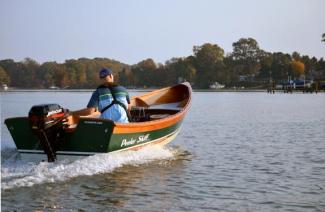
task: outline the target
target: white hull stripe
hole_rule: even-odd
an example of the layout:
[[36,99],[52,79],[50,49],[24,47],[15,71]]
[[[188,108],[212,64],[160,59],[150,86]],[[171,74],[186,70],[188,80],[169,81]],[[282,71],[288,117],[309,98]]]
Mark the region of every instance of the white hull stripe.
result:
[[[59,155],[73,155],[80,156],[78,155],[83,156],[92,155],[100,153],[105,153],[103,152],[81,152],[65,151],[57,151],[56,154]],[[43,150],[24,150],[18,149],[18,152],[22,154],[45,154]]]

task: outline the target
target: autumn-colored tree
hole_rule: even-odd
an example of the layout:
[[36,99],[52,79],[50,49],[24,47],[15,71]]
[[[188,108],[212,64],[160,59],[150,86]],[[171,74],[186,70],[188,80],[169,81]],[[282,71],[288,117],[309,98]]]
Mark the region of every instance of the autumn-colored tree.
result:
[[303,75],[305,71],[305,67],[304,63],[303,63],[300,61],[295,60],[291,62],[291,67],[296,77],[299,77]]

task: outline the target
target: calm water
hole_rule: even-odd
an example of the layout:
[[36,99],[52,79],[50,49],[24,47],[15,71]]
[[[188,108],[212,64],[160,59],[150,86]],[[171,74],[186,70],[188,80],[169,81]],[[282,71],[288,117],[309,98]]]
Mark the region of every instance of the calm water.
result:
[[[17,155],[12,140],[3,124],[1,136],[2,161],[1,174],[1,205],[3,211],[22,210],[71,211],[189,211],[207,211],[211,210],[232,211],[325,211],[325,94],[278,94],[272,95],[264,93],[203,93],[194,93],[191,110],[185,120],[181,131],[177,138],[166,148],[150,147],[137,152],[98,155],[73,162],[65,161],[54,164],[42,163],[38,164],[22,162]],[[32,105],[42,103],[58,103],[73,110],[85,106],[90,96],[88,92],[73,93],[65,92],[24,92],[19,93],[1,93],[1,120],[14,116],[25,116]]]

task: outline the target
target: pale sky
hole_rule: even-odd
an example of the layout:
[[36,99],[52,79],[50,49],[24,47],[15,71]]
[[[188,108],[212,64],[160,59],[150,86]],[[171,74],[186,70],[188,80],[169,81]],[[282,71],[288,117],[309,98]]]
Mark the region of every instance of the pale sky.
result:
[[271,52],[278,52],[291,53],[295,51],[305,55],[325,58],[325,43],[321,41],[321,36],[325,31],[325,0],[195,0],[63,0],[0,0],[0,60],[9,58],[19,62],[27,57],[34,59],[39,62],[52,61],[63,62],[68,59],[104,57],[114,59],[129,64],[134,64],[149,57],[161,63],[174,57],[185,57],[193,54],[192,49],[194,45],[202,45],[207,42],[219,45],[227,53],[232,51],[232,43],[237,41],[241,38],[251,37],[257,40],[261,49]]

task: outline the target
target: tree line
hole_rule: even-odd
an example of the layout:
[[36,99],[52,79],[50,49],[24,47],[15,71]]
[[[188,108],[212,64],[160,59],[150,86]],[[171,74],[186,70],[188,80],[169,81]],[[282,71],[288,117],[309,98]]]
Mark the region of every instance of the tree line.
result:
[[[52,85],[60,88],[96,88],[100,82],[98,76],[98,72],[101,68],[106,67],[110,68],[114,71],[116,81],[124,86],[136,88],[151,87],[160,87],[167,86],[184,81],[188,81],[196,88],[209,88],[210,85],[216,82],[223,84],[227,87],[240,86],[259,88],[265,88],[270,82],[270,80],[277,82],[283,82],[289,79],[298,79],[300,78],[318,80],[325,80],[325,63],[324,58],[311,57],[294,52],[290,54],[279,52],[270,53],[260,48],[258,42],[252,38],[242,38],[232,44],[233,49],[231,53],[225,54],[225,51],[217,44],[206,43],[200,46],[194,46],[192,55],[185,57],[172,58],[163,64],[157,64],[153,59],[149,58],[139,62],[133,65],[129,65],[118,61],[106,58],[95,58],[93,59],[83,58],[67,60],[63,63],[51,62],[45,62],[41,64],[30,58],[17,62],[11,59],[0,60],[0,84],[6,84],[11,87],[20,88],[50,88]],[[322,34],[322,41],[325,42],[325,34]]]

